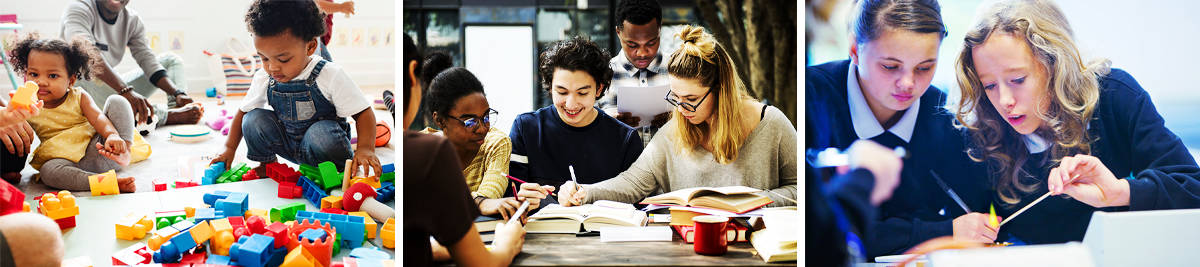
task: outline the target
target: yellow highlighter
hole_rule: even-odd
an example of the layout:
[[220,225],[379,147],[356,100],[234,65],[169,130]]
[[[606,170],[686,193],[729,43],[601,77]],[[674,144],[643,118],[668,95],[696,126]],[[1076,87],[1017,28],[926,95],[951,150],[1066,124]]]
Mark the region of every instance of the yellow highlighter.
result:
[[993,203],[990,207],[989,224],[991,226],[994,228],[998,229],[1000,227],[1000,223],[997,216],[994,208],[994,204]]

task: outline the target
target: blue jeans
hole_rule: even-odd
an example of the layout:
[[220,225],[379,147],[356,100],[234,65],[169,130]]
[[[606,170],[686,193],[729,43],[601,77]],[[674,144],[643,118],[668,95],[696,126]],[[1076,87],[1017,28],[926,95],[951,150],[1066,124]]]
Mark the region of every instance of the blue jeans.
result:
[[286,135],[283,124],[274,111],[259,108],[246,113],[242,120],[242,133],[248,148],[247,158],[251,160],[261,162],[275,162],[277,155],[295,163],[304,164],[315,166],[322,162],[329,161],[334,163],[340,171],[344,167],[345,160],[354,157],[350,142],[348,129],[343,128],[337,121],[323,120],[313,123],[301,138],[296,138]]

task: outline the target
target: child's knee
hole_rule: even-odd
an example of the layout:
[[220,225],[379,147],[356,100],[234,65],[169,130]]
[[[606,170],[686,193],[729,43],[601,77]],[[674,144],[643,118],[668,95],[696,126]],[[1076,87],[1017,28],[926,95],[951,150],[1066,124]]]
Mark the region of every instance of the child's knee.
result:
[[317,122],[310,126],[304,138],[304,143],[309,147],[310,151],[313,151],[320,155],[326,155],[330,158],[349,158],[350,153],[349,134],[338,122],[326,120]]
[[52,220],[40,214],[25,212],[21,212],[2,216],[0,216],[0,233],[3,233],[4,238],[16,266],[59,266],[64,255],[65,248],[58,225]]
[[271,111],[263,109],[254,109],[244,115],[241,122],[241,127],[243,132],[248,134],[251,133],[257,133],[262,131],[264,127],[276,124],[277,120],[275,114]]
[[105,101],[103,109],[107,112],[118,109],[123,110],[128,110],[132,113],[132,108],[130,104],[127,99],[119,95],[114,94],[107,97]]

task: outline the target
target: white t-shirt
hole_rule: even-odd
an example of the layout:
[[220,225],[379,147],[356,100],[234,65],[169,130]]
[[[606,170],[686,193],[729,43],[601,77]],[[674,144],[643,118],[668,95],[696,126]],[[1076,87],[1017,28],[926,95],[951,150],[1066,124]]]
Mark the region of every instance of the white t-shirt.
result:
[[[316,79],[316,83],[322,95],[334,105],[338,117],[350,117],[370,107],[370,103],[357,85],[350,78],[341,66],[333,62],[327,62]],[[260,69],[254,75],[240,110],[244,112],[248,112],[256,108],[264,108],[268,107],[267,89],[270,79],[269,75],[264,70]],[[303,71],[292,79],[296,81],[306,80],[321,58],[310,55],[310,61]]]

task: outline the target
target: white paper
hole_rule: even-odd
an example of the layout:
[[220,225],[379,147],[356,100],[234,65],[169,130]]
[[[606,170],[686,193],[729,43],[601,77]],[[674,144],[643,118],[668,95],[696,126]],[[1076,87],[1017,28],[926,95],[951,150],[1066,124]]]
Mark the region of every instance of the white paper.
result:
[[670,88],[667,84],[659,86],[640,87],[620,86],[616,87],[618,95],[617,100],[618,112],[631,112],[633,116],[640,117],[640,123],[635,127],[647,126],[653,120],[654,116],[669,111],[673,108],[664,98]]
[[625,242],[648,241],[672,241],[673,237],[671,228],[668,226],[649,226],[645,227],[609,227],[598,229],[601,234],[601,242]]

